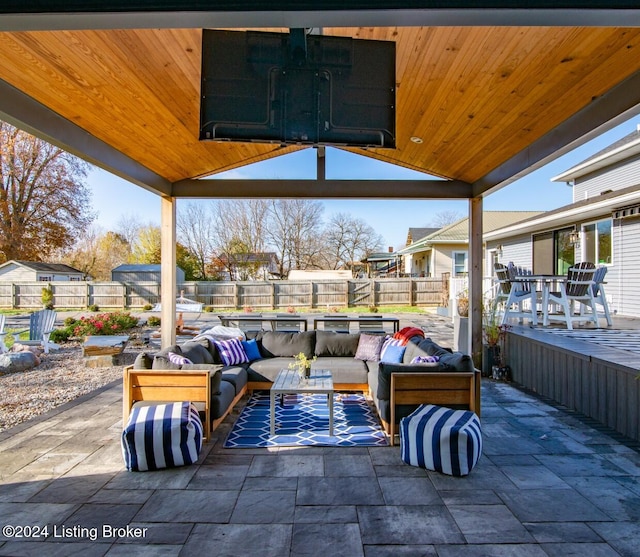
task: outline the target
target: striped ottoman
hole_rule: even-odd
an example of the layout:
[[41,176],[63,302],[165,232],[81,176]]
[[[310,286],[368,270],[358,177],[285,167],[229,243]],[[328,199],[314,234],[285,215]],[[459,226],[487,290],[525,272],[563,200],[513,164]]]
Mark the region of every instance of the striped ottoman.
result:
[[482,450],[482,440],[481,425],[478,417],[473,411],[455,410],[433,405],[422,405],[410,415],[400,420],[401,458],[405,463],[454,476],[464,476],[469,474],[479,460]]
[[145,471],[189,465],[197,461],[203,439],[203,426],[196,407],[188,401],[139,406],[134,406],[121,437],[122,450],[126,468],[130,471]]

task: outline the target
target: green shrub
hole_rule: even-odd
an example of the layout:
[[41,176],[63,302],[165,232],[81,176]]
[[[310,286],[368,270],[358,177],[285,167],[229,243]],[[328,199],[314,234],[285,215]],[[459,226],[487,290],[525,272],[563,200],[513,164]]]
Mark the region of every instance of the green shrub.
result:
[[148,325],[151,326],[160,326],[161,322],[161,319],[158,317],[154,316],[150,316],[147,321]]
[[53,290],[51,284],[47,284],[46,286],[42,288],[41,293],[41,300],[44,308],[49,309],[54,309],[54,305],[53,301],[54,297]]
[[97,304],[93,304],[88,307],[88,310],[92,312],[97,312],[101,310]]
[[64,323],[65,327],[72,327],[76,325],[78,321],[76,318],[72,317],[67,317],[66,319],[65,317]]
[[82,317],[76,324],[73,330],[74,336],[101,335],[114,335],[121,334],[137,326],[138,324],[138,319],[132,316],[127,312],[115,312],[113,313],[105,313],[87,317]]
[[378,313],[379,310],[377,306],[373,305],[370,305],[368,308],[370,313]]
[[211,306],[205,306],[203,309],[204,312],[210,313],[214,311],[214,308]]
[[149,311],[153,309],[153,305],[152,305],[148,303],[142,307],[143,312],[144,311]]
[[66,327],[64,328],[56,329],[51,332],[50,337],[50,341],[55,343],[66,342],[73,334],[73,329],[70,327]]

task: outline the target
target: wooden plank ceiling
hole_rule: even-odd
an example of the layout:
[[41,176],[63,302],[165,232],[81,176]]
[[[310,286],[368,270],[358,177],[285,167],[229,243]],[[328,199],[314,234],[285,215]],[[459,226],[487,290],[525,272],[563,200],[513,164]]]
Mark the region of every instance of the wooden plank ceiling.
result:
[[[493,27],[462,27],[323,28],[324,34],[397,41],[397,148],[354,152],[433,175],[474,183],[510,159],[615,85],[640,70],[640,28]],[[185,179],[206,176],[293,151],[297,148],[265,144],[198,142],[201,50],[201,33],[198,29],[0,31],[0,78],[172,183]],[[411,136],[423,139],[421,144],[410,141]]]

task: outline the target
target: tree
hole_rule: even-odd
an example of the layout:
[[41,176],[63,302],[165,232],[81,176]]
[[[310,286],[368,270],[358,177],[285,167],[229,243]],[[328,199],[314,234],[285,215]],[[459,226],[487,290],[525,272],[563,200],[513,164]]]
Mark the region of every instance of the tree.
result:
[[193,272],[194,279],[187,280],[208,280],[207,267],[212,258],[215,251],[214,240],[215,234],[213,206],[209,203],[189,203],[178,211],[177,222],[177,231],[180,241],[188,251],[195,265]]
[[134,263],[143,264],[157,264],[161,263],[161,230],[159,226],[153,225],[147,225],[140,228],[132,249],[132,258]]
[[331,218],[325,230],[326,259],[329,266],[334,269],[341,267],[351,268],[353,264],[369,254],[380,249],[383,243],[383,239],[372,227],[362,220],[345,213],[338,213]]
[[302,199],[280,199],[271,201],[269,212],[269,223],[267,235],[271,247],[275,250],[279,260],[279,274],[286,277],[291,269],[306,269],[319,266],[318,257],[322,250],[322,222],[321,218],[324,207],[321,202]]
[[200,275],[200,264],[198,258],[185,246],[180,243],[176,243],[176,263],[185,273],[185,281],[192,281],[201,280]]
[[67,248],[73,244],[75,237],[82,235],[95,217],[90,208],[90,192],[84,181],[88,170],[88,164],[56,147],[26,133],[4,122],[0,123],[0,261],[19,259],[41,261],[57,250]]
[[460,213],[454,210],[447,210],[438,212],[434,215],[429,226],[437,228],[441,228],[453,223],[459,220],[464,217]]

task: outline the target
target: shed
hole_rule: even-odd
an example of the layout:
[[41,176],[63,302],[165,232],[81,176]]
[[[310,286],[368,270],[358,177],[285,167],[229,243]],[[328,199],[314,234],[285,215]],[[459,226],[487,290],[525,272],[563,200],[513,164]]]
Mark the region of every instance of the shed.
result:
[[0,265],[0,281],[6,282],[55,281],[81,281],[91,279],[81,271],[65,264],[39,262],[16,260],[10,260]]
[[[138,282],[161,282],[161,264],[124,264],[112,269],[111,274],[112,281],[127,283]],[[185,272],[180,267],[176,266],[176,281],[180,283],[185,281]]]

